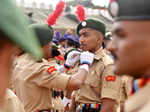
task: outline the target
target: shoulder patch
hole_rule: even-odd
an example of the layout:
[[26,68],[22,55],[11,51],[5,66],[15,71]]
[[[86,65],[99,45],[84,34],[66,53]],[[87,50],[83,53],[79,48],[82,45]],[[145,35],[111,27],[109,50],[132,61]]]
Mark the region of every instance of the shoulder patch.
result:
[[47,71],[50,75],[52,72],[58,70],[54,67],[56,66],[52,66],[48,68]]
[[57,59],[61,61],[64,61],[64,57],[60,55],[55,57],[57,58]]
[[106,76],[105,79],[107,81],[115,81],[116,80],[116,76],[110,75],[108,76]]

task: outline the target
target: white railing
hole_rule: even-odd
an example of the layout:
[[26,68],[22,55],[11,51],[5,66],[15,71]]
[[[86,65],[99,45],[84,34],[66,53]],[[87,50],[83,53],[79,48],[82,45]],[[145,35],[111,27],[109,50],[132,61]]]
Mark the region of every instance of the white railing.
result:
[[[32,2],[27,2],[24,0],[20,0],[17,2],[20,7],[29,8],[33,8],[34,9],[38,8],[39,9],[43,9],[47,10],[49,9],[53,9],[56,7],[54,6],[53,5],[49,3],[50,4],[47,4],[43,2],[44,3],[39,3],[35,2],[36,0]],[[101,14],[102,15],[110,20],[111,20],[111,17],[109,15],[107,10],[101,10],[97,9],[85,8],[86,12],[86,15],[89,16],[97,16]],[[74,14],[75,14],[76,8],[77,7],[72,7],[71,5],[70,9],[71,7],[71,13]]]

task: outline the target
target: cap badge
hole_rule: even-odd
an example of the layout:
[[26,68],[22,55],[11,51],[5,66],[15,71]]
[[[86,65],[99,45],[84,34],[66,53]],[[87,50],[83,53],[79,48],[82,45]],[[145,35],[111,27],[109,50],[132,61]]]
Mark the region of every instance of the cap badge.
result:
[[84,27],[88,24],[84,21],[81,23],[83,27]]

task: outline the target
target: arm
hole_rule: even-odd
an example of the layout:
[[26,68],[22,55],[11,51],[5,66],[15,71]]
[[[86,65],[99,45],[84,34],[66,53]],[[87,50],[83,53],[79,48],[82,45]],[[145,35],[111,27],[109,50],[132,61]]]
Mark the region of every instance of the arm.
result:
[[67,57],[67,59],[65,63],[68,67],[68,68],[74,65],[74,63],[80,59],[80,64],[82,65],[80,65],[77,73],[71,76],[70,80],[68,82],[67,89],[70,90],[75,90],[80,88],[83,84],[89,71],[89,67],[92,65],[94,58],[94,54],[93,54],[89,52],[84,52],[80,54],[80,57],[79,55],[75,55],[76,53],[77,52],[74,52],[70,53]]
[[75,112],[76,108],[76,104],[75,99],[76,98],[72,97],[72,101],[69,109],[69,112]]
[[118,103],[120,96],[119,98],[120,91],[121,79],[113,73],[113,65],[107,65],[105,68],[104,73],[103,71],[102,86],[102,91],[101,95],[102,103],[102,112],[116,112],[118,104],[117,101]]
[[81,66],[80,64],[78,71],[75,75],[72,75],[71,79],[70,79],[68,84],[67,89],[74,90],[78,89],[82,86],[85,81],[87,75],[89,71],[89,67],[92,65],[94,58],[94,54],[93,54],[89,52],[83,52],[82,54],[81,52],[80,58],[80,62]]
[[116,108],[115,107],[117,104],[115,100],[108,98],[103,98],[102,101],[102,107],[101,112],[116,112]]
[[[79,89],[82,84],[84,83],[86,76],[88,73],[87,71],[82,68],[79,68],[78,72],[75,74],[71,76],[68,75],[64,73],[60,73],[59,70],[58,72],[54,66],[52,68],[52,66],[48,68],[48,66],[44,66],[46,67],[42,67],[40,73],[36,74],[36,78],[35,76],[33,80],[38,86],[49,88],[56,88],[62,90],[74,90]],[[88,68],[88,65],[87,66]]]
[[[43,86],[49,88],[57,88],[63,90],[67,89],[68,90],[74,90],[79,89],[84,82],[86,78],[86,74],[87,75],[89,70],[89,66],[91,66],[94,58],[94,55],[93,54],[88,52],[85,52],[81,54],[80,59],[80,64],[82,65],[80,65],[77,73],[71,76],[68,76],[67,74],[59,72],[56,68],[54,64],[54,66],[51,65],[48,69],[48,66],[47,68],[43,67],[45,69],[41,69],[41,72],[40,73],[36,75],[38,80],[36,80],[36,82],[39,86]],[[71,63],[71,58],[70,61]],[[39,74],[39,78],[38,76]]]
[[78,72],[76,74],[72,75],[72,76],[69,81],[67,87],[67,89],[72,90],[76,90],[80,88],[83,84],[85,80],[88,73],[86,70],[82,69],[79,68]]

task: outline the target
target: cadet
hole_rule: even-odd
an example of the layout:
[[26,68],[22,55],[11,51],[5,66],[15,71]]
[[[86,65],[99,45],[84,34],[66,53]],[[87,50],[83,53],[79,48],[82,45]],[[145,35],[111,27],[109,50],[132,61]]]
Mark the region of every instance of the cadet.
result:
[[114,69],[115,73],[119,74],[120,75],[125,74],[129,74],[135,78],[135,79],[132,86],[131,93],[131,97],[126,101],[124,109],[124,112],[149,112],[150,110],[150,99],[149,95],[150,91],[150,52],[150,30],[149,32],[150,26],[150,1],[148,0],[135,0],[137,1],[129,0],[114,0],[116,1],[112,1],[110,5],[110,9],[109,9],[111,14],[114,18],[113,33],[113,38],[112,42],[108,45],[108,49],[112,52],[115,62],[115,66]]
[[107,44],[112,40],[112,33],[111,32],[107,32],[105,35],[103,43],[103,47],[106,48]]
[[[44,58],[41,60],[36,60],[31,57],[28,53],[25,53],[18,57],[16,66],[13,71],[14,77],[14,83],[16,90],[16,94],[21,100],[24,105],[25,111],[28,112],[46,112],[53,111],[53,110],[54,104],[52,98],[52,88],[56,88],[60,90],[64,90],[71,89],[69,90],[79,89],[84,82],[85,79],[88,73],[89,67],[91,65],[92,65],[94,54],[88,52],[84,52],[79,56],[73,57],[76,52],[74,53],[69,53],[71,54],[67,56],[67,59],[65,65],[60,67],[56,64],[55,60],[56,59],[52,57],[51,51],[52,45],[50,42],[52,40],[53,34],[53,30],[51,26],[47,24],[34,24],[29,28],[33,29],[36,33],[42,47],[44,55]],[[77,61],[79,61],[79,58],[81,64],[79,68],[77,73],[71,76],[58,72],[60,71],[64,71],[68,69]],[[52,58],[50,62],[46,62],[48,58]],[[59,110],[54,110],[55,111],[61,111]]]
[[[94,59],[94,61],[92,67],[91,67],[84,84],[73,96],[74,100],[72,102],[76,101],[75,102],[76,104],[76,112],[100,112],[98,111],[107,112],[115,112],[116,100],[119,94],[119,90],[120,88],[118,85],[120,84],[120,80],[113,74],[112,69],[112,64],[113,62],[111,58],[107,55],[106,56],[105,50],[101,47],[104,38],[106,26],[101,21],[94,19],[88,19],[86,20],[81,22],[77,27],[77,32],[80,38],[80,48],[84,51],[89,51],[95,54]],[[75,109],[72,104],[71,110],[70,108],[71,111],[75,110]]]
[[14,92],[9,89],[7,89],[6,92],[4,106],[0,111],[1,112],[25,112],[24,107],[22,103],[19,99],[14,93]]
[[[27,25],[28,25],[23,14],[22,14],[16,6],[16,4],[11,0],[1,0],[0,7],[0,16],[1,14],[0,21],[0,110],[2,105],[6,89],[8,86],[8,80],[9,80],[11,75],[10,71],[13,58],[12,58],[15,53],[16,47],[16,45],[19,46],[26,51],[32,53],[34,57],[35,56],[40,57],[42,56],[40,45],[32,32],[27,29]],[[7,108],[9,108],[9,105],[7,105]],[[19,109],[18,112],[21,112]]]

